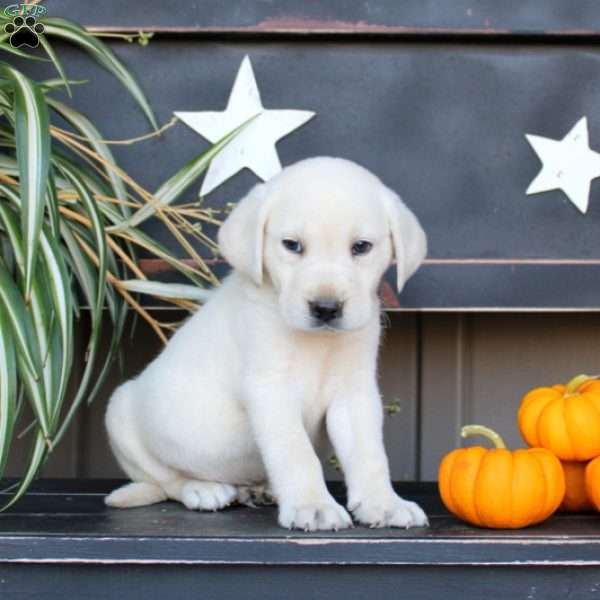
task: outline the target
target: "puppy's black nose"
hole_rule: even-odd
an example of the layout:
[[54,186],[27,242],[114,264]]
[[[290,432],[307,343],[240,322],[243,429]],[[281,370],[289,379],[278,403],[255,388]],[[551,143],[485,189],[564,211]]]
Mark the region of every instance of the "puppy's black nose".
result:
[[333,298],[319,298],[313,301],[309,301],[309,307],[311,316],[324,323],[327,323],[342,316],[343,303]]

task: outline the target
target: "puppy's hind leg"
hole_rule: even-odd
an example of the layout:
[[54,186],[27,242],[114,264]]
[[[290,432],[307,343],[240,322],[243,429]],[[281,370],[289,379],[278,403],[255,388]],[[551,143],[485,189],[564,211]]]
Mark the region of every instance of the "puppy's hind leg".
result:
[[167,500],[167,495],[161,487],[156,484],[149,482],[131,482],[115,490],[104,499],[107,506],[118,508],[127,508],[143,506],[160,502]]
[[129,382],[116,390],[109,403],[105,420],[111,446],[120,465],[133,482],[116,490],[104,499],[108,506],[123,508],[143,506],[171,499],[181,502],[190,510],[217,510],[229,505],[238,498],[238,490],[236,486],[224,483],[191,479],[162,463],[148,452],[138,434],[132,412],[135,389]]
[[105,498],[105,502],[108,506],[121,508],[136,507],[157,503],[168,499],[168,495],[164,488],[159,482],[166,480],[178,480],[178,474],[173,470],[162,464],[149,454],[140,440],[131,414],[133,394],[130,383],[126,383],[117,389],[111,398],[106,413],[105,422],[111,447],[120,466],[132,481],[114,491]]

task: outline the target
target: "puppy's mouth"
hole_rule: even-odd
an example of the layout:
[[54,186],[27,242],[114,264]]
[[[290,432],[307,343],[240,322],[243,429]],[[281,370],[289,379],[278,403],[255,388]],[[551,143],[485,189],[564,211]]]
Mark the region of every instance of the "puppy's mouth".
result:
[[329,322],[325,323],[317,320],[313,320],[310,325],[309,329],[313,331],[326,332],[339,332],[344,331],[341,320],[337,320],[334,322]]

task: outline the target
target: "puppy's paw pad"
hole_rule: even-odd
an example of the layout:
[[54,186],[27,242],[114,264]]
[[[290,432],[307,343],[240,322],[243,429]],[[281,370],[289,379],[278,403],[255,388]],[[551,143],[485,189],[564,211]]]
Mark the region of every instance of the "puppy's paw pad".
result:
[[280,507],[279,516],[279,524],[283,527],[290,529],[300,529],[306,531],[329,530],[337,530],[347,528],[352,526],[352,520],[350,516],[344,508],[335,502],[322,502],[324,503],[303,504]]
[[182,502],[188,509],[197,510],[215,511],[225,507],[232,503],[237,498],[237,491],[235,486],[216,482],[208,482],[191,480],[184,484],[181,492]]
[[425,513],[418,504],[414,502],[403,500],[405,507],[410,513],[412,518],[412,522],[411,527],[425,527],[429,526],[428,518]]
[[405,500],[397,496],[392,497],[381,501],[376,498],[361,501],[352,511],[354,518],[362,524],[372,527],[396,527],[403,528],[428,526],[428,521],[427,517],[423,511],[416,503]]

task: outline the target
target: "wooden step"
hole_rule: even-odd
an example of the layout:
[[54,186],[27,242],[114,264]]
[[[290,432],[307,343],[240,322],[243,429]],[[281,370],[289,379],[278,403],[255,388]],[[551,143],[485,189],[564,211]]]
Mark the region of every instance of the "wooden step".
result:
[[[514,531],[481,530],[462,523],[444,511],[434,483],[402,483],[395,486],[404,497],[420,502],[430,516],[431,527],[406,530],[357,527],[345,531],[308,533],[282,529],[277,525],[275,507],[252,508],[236,506],[219,512],[197,513],[171,502],[135,509],[120,510],[104,507],[103,495],[120,483],[112,481],[48,480],[39,482],[16,507],[0,515],[0,598],[22,598],[39,595],[45,598],[197,598],[365,598],[376,593],[382,597],[431,598],[435,596],[469,598],[565,598],[569,592],[582,599],[600,589],[600,515],[557,515],[540,526]],[[343,502],[343,488],[330,483],[334,495]]]

